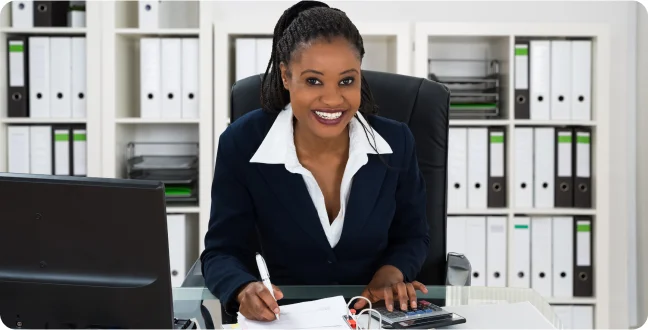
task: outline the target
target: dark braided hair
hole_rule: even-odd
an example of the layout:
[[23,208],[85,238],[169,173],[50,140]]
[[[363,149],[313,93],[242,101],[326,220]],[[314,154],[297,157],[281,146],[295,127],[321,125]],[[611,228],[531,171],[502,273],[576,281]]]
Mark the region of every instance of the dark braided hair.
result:
[[[365,53],[362,36],[356,27],[342,10],[332,8],[323,2],[315,1],[301,1],[284,11],[276,25],[274,31],[271,56],[262,81],[261,102],[263,110],[273,113],[277,113],[283,110],[290,101],[289,91],[285,89],[282,82],[280,64],[284,63],[286,67],[300,49],[313,41],[323,39],[328,41],[336,37],[343,37],[356,49],[358,58],[362,60]],[[375,103],[368,84],[365,79],[361,79],[361,103],[358,111],[367,115],[377,114],[377,107]],[[373,130],[368,130],[362,122],[358,121],[362,126],[368,139],[370,134],[373,140],[372,148],[377,152]],[[377,155],[382,159],[381,155]]]

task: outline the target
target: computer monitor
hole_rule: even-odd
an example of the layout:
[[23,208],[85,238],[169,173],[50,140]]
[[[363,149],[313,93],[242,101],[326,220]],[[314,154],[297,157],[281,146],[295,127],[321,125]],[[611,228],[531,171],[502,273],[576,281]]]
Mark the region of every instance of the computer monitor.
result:
[[169,260],[164,187],[161,182],[112,179],[12,174],[1,173],[0,178],[0,317],[8,328],[174,328],[173,305]]

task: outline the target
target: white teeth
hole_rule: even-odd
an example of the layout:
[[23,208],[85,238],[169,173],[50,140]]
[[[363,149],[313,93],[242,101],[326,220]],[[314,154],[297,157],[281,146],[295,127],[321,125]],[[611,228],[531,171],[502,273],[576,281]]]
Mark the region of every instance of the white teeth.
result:
[[332,113],[315,111],[316,115],[324,119],[331,120],[338,119],[342,114],[342,112],[338,112]]

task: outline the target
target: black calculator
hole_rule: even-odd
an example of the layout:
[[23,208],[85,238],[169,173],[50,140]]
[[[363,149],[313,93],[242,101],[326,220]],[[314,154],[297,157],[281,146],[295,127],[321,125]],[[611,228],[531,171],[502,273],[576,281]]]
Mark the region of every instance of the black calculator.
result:
[[[389,329],[425,328],[433,328],[455,324],[465,323],[465,318],[451,312],[443,310],[442,308],[424,299],[417,299],[417,308],[413,308],[408,304],[408,310],[402,310],[395,308],[390,313],[385,306],[373,307],[377,312],[381,314],[382,318],[383,327]],[[372,318],[378,320],[378,316],[371,312]]]

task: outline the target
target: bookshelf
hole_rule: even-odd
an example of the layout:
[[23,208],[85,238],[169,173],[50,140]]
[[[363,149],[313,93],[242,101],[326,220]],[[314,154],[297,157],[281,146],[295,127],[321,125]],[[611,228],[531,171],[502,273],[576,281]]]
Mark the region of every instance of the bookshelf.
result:
[[[499,60],[502,82],[500,117],[469,119],[450,119],[450,127],[504,127],[506,134],[506,147],[507,207],[495,209],[448,209],[448,223],[458,217],[485,216],[504,216],[509,224],[517,216],[532,217],[590,216],[594,227],[592,240],[594,292],[593,297],[563,297],[543,296],[553,306],[572,305],[594,306],[594,327],[599,328],[608,328],[611,321],[611,301],[618,293],[609,282],[611,272],[609,256],[606,251],[610,245],[610,231],[613,225],[609,209],[611,175],[608,168],[610,129],[608,122],[611,110],[608,106],[610,100],[609,65],[610,37],[606,26],[594,24],[560,24],[440,23],[414,22],[414,76],[429,78],[430,70],[429,57],[453,56],[454,51]],[[592,95],[590,120],[518,119],[515,115],[515,41],[520,38],[555,40],[586,38],[592,40]],[[592,208],[518,208],[515,199],[515,129],[521,127],[588,127],[592,137],[591,152]],[[508,264],[511,265],[513,233],[510,229],[507,234]],[[509,270],[508,283],[514,275]]]

